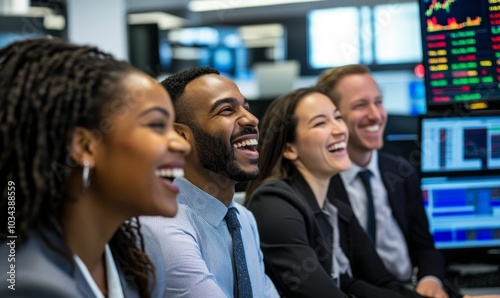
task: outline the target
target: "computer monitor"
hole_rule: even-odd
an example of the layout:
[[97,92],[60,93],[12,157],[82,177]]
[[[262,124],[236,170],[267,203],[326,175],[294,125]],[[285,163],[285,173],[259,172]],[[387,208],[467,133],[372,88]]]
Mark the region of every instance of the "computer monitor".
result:
[[276,97],[293,90],[294,83],[300,72],[300,66],[298,61],[294,60],[286,60],[288,61],[266,62],[259,62],[254,64],[253,69],[258,86],[259,98],[265,98]]
[[500,170],[500,111],[497,115],[489,114],[440,115],[420,115],[421,162],[421,172],[423,176],[437,176],[445,174],[446,176],[461,175],[465,172],[483,175],[489,173]]
[[362,48],[365,45],[360,41],[361,23],[361,13],[358,7],[351,6],[349,7],[318,9],[312,10],[307,13],[307,43],[308,57],[307,55],[308,66],[313,69],[325,69],[330,67],[361,62]]
[[44,19],[41,17],[13,16],[6,16],[2,15],[0,18],[0,48],[3,48],[16,41],[33,38],[38,38],[47,36],[48,33],[46,28],[44,26]]
[[498,62],[500,57],[500,7],[498,1],[480,0],[419,0],[424,64],[425,68],[425,78],[427,106],[428,111],[454,109],[460,106],[469,110],[500,109],[500,66]]
[[460,263],[479,262],[496,263],[500,264],[500,205],[500,174],[490,176],[432,177],[421,178],[421,186],[425,208],[428,218],[431,232],[434,238],[436,248],[441,250],[449,262]]
[[233,77],[235,76],[236,68],[236,50],[232,48],[228,47],[224,47],[220,46],[210,50],[210,66],[218,70],[222,73]]
[[130,63],[136,67],[152,76],[156,76],[161,73],[160,55],[159,30],[157,24],[128,24],[128,37],[129,59]]
[[373,10],[373,16],[371,19],[375,38],[373,38],[374,48],[374,57],[375,63],[380,65],[387,64],[417,63],[421,63],[422,59],[422,52],[421,39],[416,37],[421,35],[419,23],[419,5],[415,2],[407,2],[409,3],[396,2],[398,4],[392,3],[374,5]]
[[420,144],[418,135],[419,125],[419,117],[417,116],[392,114],[388,114],[386,127],[384,131],[384,144],[381,150],[393,154],[397,156],[401,156],[408,160],[414,167],[418,169],[420,160]]

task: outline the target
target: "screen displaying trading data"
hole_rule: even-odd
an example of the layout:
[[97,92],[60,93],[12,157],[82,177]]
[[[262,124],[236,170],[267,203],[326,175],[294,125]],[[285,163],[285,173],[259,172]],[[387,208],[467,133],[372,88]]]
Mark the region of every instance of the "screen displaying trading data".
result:
[[421,170],[423,174],[434,172],[473,171],[491,170],[500,169],[500,116],[468,115],[469,116],[430,117],[422,116],[420,125],[421,139]]
[[479,247],[495,247],[500,245],[500,176],[491,176],[477,177],[472,176],[452,178],[446,177],[422,178],[421,186],[425,209],[428,217],[431,232],[433,235],[436,247],[442,249],[470,248]]
[[458,103],[466,103],[481,102],[486,103],[486,107],[500,104],[500,0],[420,0],[423,50],[424,64],[426,68],[426,86],[428,110]]

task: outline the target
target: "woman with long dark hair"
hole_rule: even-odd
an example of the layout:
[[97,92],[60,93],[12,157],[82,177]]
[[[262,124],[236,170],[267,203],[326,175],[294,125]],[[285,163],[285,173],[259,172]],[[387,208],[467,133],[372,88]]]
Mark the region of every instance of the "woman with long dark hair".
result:
[[335,200],[331,203],[327,198],[330,177],[349,168],[351,164],[346,151],[348,131],[339,111],[329,97],[313,88],[303,88],[284,95],[272,102],[261,123],[260,154],[259,166],[261,174],[247,186],[246,206],[253,212],[258,225],[266,271],[284,297],[372,297],[422,297],[401,284],[386,270],[371,241],[362,229],[352,211],[346,204]]

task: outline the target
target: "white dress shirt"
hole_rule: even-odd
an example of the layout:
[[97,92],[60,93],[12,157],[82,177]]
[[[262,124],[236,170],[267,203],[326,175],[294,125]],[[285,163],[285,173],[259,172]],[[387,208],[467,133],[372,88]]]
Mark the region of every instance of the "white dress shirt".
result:
[[338,209],[331,203],[326,199],[323,209],[323,213],[328,216],[329,221],[333,229],[333,253],[332,268],[333,266],[332,274],[332,278],[337,280],[337,286],[340,286],[339,281],[340,274],[347,274],[352,277],[352,273],[349,260],[344,253],[340,245],[340,241],[338,225]]
[[[105,262],[107,282],[108,287],[107,291],[108,295],[108,298],[124,298],[124,295],[117,269],[110,249],[107,244],[105,247]],[[75,254],[74,257],[76,263],[93,292],[96,297],[100,298],[104,298],[104,296],[97,284],[95,282],[83,261]]]
[[360,224],[366,231],[367,213],[367,199],[365,189],[358,175],[360,170],[369,169],[373,174],[370,178],[372,189],[374,203],[376,223],[376,239],[375,243],[377,252],[388,270],[401,281],[406,281],[410,280],[412,273],[412,266],[404,236],[392,213],[388,200],[388,196],[378,167],[378,152],[374,151],[370,162],[366,168],[361,168],[353,163],[349,170],[339,173],[347,193],[351,206]]

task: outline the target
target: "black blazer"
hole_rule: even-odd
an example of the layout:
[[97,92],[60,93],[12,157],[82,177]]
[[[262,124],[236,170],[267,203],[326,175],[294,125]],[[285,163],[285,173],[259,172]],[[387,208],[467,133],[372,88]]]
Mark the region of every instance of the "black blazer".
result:
[[337,200],[332,200],[338,211],[339,235],[340,245],[350,262],[353,278],[346,275],[340,277],[340,290],[331,276],[332,256],[332,227],[318,205],[313,193],[306,181],[300,175],[293,179],[285,181],[280,180],[265,183],[256,189],[251,196],[247,206],[253,213],[257,221],[267,274],[273,281],[279,292],[286,297],[370,297],[374,298],[385,297],[422,297],[398,283],[384,266],[368,236],[363,231],[351,209],[345,204]]
[[[399,157],[379,151],[378,156],[379,170],[388,195],[388,200],[392,213],[402,232],[405,238],[406,243],[413,266],[418,267],[418,279],[428,275],[433,275],[443,280],[445,277],[445,262],[443,256],[434,246],[434,241],[432,236],[429,231],[428,221],[425,213],[420,186],[418,174],[416,170],[408,161],[401,157]],[[330,200],[338,199],[350,205],[349,199],[342,181],[338,174],[331,179],[330,187],[327,195]]]

